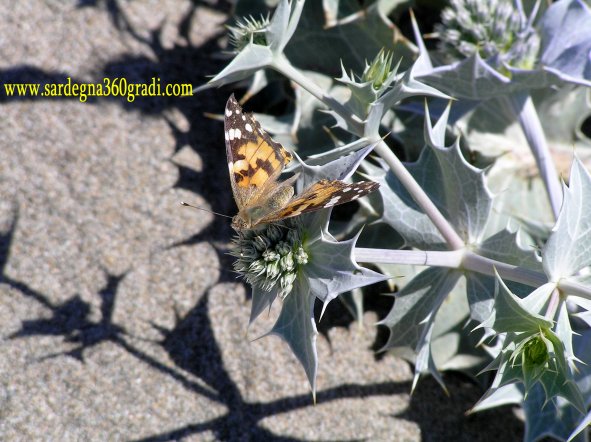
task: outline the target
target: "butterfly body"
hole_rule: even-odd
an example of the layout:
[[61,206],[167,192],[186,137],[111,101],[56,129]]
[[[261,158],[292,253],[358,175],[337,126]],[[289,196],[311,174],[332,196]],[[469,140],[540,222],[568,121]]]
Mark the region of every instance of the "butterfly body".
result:
[[226,150],[230,177],[233,193],[239,211],[232,221],[232,227],[238,231],[252,229],[264,224],[275,222],[309,212],[352,201],[377,189],[379,185],[368,180],[349,184],[339,180],[321,180],[313,184],[295,197],[293,184],[298,176],[294,176],[282,182],[278,179],[285,167],[292,160],[292,155],[280,144],[272,140],[250,113],[246,115],[232,94],[227,103],[224,122]]
[[258,205],[248,206],[244,207],[232,220],[232,227],[236,230],[252,229],[264,219],[286,205],[291,199],[294,193],[294,188],[289,185],[279,187],[276,191]]

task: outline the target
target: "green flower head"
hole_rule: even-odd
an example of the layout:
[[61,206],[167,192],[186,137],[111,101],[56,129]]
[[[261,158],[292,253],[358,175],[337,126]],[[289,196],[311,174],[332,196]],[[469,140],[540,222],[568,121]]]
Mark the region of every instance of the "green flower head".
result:
[[530,69],[534,67],[540,44],[540,39],[536,32],[510,0],[494,0],[490,1],[476,0],[450,0],[450,7],[443,9],[441,17],[442,23],[436,26],[440,39],[440,50],[448,61],[455,61],[472,56],[477,53],[484,59],[498,56],[500,61],[519,68]]
[[267,44],[266,32],[270,24],[269,17],[265,17],[261,16],[259,20],[256,19],[251,16],[249,17],[244,17],[241,19],[237,19],[235,26],[227,26],[230,32],[229,36],[231,45],[232,45],[238,53],[248,44],[252,41],[254,44],[266,46]]
[[370,82],[375,90],[380,90],[382,86],[386,83],[391,73],[392,69],[393,53],[381,49],[370,65],[366,65],[361,79],[362,83]]
[[523,352],[523,360],[525,364],[536,366],[541,366],[545,365],[548,361],[549,357],[549,353],[546,340],[541,336],[534,336],[524,345]]
[[269,224],[257,229],[241,231],[234,239],[234,250],[230,253],[237,258],[234,264],[235,270],[243,276],[248,283],[267,292],[276,289],[283,299],[292,291],[294,283],[302,266],[308,263],[308,254],[303,246],[301,225],[295,220],[289,219],[280,224]]
[[529,370],[534,369],[539,370],[544,369],[548,366],[551,356],[552,345],[545,334],[544,330],[540,330],[539,332],[529,336],[521,341],[511,355],[511,359],[514,364],[520,363],[524,370]]

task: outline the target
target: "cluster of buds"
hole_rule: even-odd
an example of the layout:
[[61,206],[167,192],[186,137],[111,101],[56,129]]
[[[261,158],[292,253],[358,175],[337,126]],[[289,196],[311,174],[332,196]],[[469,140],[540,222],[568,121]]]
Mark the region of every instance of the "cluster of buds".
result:
[[490,1],[476,0],[450,0],[450,7],[444,9],[442,13],[442,23],[435,27],[440,39],[440,51],[448,61],[455,61],[472,56],[477,53],[485,60],[497,56],[500,62],[519,68],[530,69],[534,67],[540,44],[540,38],[519,10],[515,8],[511,0],[494,0]]
[[366,65],[361,80],[362,83],[370,82],[375,90],[380,90],[382,87],[388,80],[392,71],[393,53],[381,49],[370,65]]
[[256,286],[265,291],[277,290],[279,296],[283,298],[291,292],[301,266],[308,262],[308,255],[304,248],[297,222],[289,220],[281,224],[269,224],[259,229],[248,230],[241,232],[234,240],[234,249],[232,253],[237,259],[234,264],[235,270],[241,274],[249,284]]
[[549,369],[549,364],[551,361],[551,356],[554,352],[553,344],[546,334],[549,331],[541,330],[539,332],[526,337],[520,342],[512,353],[510,359],[513,365],[521,366],[524,372],[531,371],[536,372],[538,377],[545,371]]
[[230,43],[238,53],[251,42],[258,45],[267,46],[267,41],[266,32],[270,23],[269,17],[262,17],[258,20],[251,16],[236,20],[235,26],[228,26]]

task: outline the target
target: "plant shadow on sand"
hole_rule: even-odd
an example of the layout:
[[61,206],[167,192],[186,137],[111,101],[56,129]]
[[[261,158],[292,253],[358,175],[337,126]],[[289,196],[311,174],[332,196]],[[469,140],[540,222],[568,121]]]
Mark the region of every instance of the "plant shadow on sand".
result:
[[[273,434],[260,424],[265,418],[313,406],[311,396],[307,394],[282,398],[269,402],[247,402],[225,369],[209,316],[209,290],[203,293],[196,305],[169,329],[154,325],[163,336],[161,343],[177,367],[171,368],[130,344],[125,328],[111,320],[119,286],[129,271],[114,276],[105,271],[106,283],[99,293],[102,317],[97,321],[89,319],[90,306],[76,294],[63,303],[56,304],[46,295],[31,288],[26,282],[10,278],[4,272],[18,220],[18,210],[14,210],[13,222],[8,230],[0,233],[0,281],[45,307],[50,314],[50,318],[23,320],[21,329],[11,335],[10,339],[61,334],[65,341],[74,345],[73,350],[50,355],[45,358],[68,356],[84,362],[84,350],[106,341],[121,347],[154,369],[169,376],[200,397],[224,405],[227,409],[226,414],[206,422],[198,422],[141,439],[145,441],[163,441],[212,432],[218,440],[265,440],[288,441],[302,440]],[[188,145],[200,156],[204,164],[200,171],[176,164],[180,176],[174,187],[194,192],[208,201],[213,211],[231,214],[234,209],[229,185],[221,123],[204,118],[204,113],[220,113],[230,90],[210,90],[196,97],[161,97],[138,99],[131,103],[121,98],[91,99],[89,105],[103,100],[117,100],[124,109],[166,118],[175,138],[175,152]],[[130,54],[108,62],[103,68],[102,77],[125,77],[131,83],[149,83],[152,77],[160,77],[163,84],[184,83],[204,78],[219,71],[225,65],[214,57],[220,50],[217,34],[198,47],[186,44],[165,48],[160,44],[162,29],[154,30],[148,38],[138,36],[117,0],[79,1],[79,7],[106,9],[114,25],[119,31],[135,38],[151,49],[154,58]],[[408,410],[397,416],[417,423],[421,428],[424,440],[485,440],[478,425],[491,419],[485,415],[476,415],[458,432],[458,427],[466,418],[462,415],[478,398],[482,391],[474,383],[455,381],[452,375],[451,384],[460,383],[462,394],[457,396],[452,407],[444,395],[426,392],[439,391],[429,380],[419,388]],[[231,270],[232,261],[227,254],[227,243],[233,232],[226,220],[215,219],[203,230],[169,247],[192,247],[202,242],[209,242],[215,246],[222,271],[219,282],[235,282],[235,275]],[[318,405],[341,399],[361,399],[365,397],[407,394],[410,390],[410,382],[385,382],[370,384],[345,384],[317,392]],[[47,83],[62,82],[69,76],[66,72],[47,72],[23,64],[0,72],[0,81],[19,81]],[[187,42],[198,8],[211,8],[226,13],[231,9],[228,2],[194,2],[177,27],[179,36]],[[335,306],[333,316],[329,311],[318,328],[325,337],[332,326],[350,327],[354,319],[340,307]],[[511,424],[496,430],[489,440],[518,440],[521,423],[515,418],[508,418],[506,409],[498,418]],[[178,110],[189,123],[188,129],[181,129],[165,115],[169,109]],[[368,305],[382,317],[387,313],[390,302]],[[431,437],[432,428],[442,416],[449,416],[440,427],[442,437]],[[203,381],[197,384],[183,373],[188,372]],[[8,98],[3,101],[22,99],[39,100],[43,98]]]

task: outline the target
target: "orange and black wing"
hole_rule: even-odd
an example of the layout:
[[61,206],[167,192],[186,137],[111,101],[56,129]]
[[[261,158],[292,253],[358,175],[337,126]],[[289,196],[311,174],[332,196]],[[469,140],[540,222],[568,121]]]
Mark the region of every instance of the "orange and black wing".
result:
[[292,155],[279,143],[273,141],[251,114],[245,114],[233,95],[227,100],[224,119],[226,149],[231,183],[234,196],[239,209],[254,205],[272,189],[277,185],[277,179],[285,167],[292,160]]
[[305,213],[342,204],[353,201],[374,191],[379,188],[379,184],[371,181],[362,181],[350,184],[337,180],[328,180],[324,179],[315,183],[307,189],[301,194],[296,196],[287,204],[285,208],[271,214],[261,221],[265,223],[296,216]]

